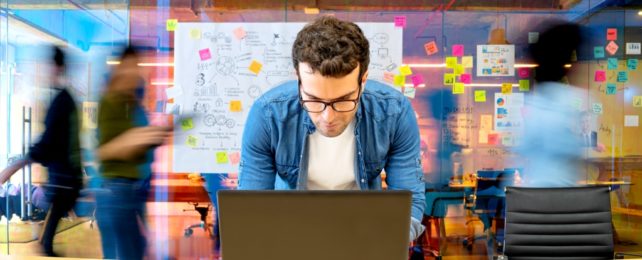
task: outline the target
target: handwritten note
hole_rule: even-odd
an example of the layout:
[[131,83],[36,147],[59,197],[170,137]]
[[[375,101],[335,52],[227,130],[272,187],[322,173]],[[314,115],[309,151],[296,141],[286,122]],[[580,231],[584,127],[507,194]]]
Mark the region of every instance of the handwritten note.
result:
[[460,57],[463,56],[464,52],[464,45],[459,44],[457,45],[452,45],[452,56]]
[[429,56],[438,53],[438,49],[435,41],[431,41],[427,43],[424,46],[426,53]]
[[248,68],[250,71],[257,75],[259,74],[261,70],[263,65],[259,62],[255,60],[253,60]]
[[413,87],[404,87],[403,91],[403,95],[409,98],[414,99],[416,94],[416,89]]
[[592,110],[594,114],[602,114],[603,112],[603,105],[600,103],[593,103],[592,106]]
[[537,43],[539,38],[539,33],[537,32],[529,32],[528,35],[528,40],[529,44]]
[[605,56],[605,51],[603,46],[597,46],[595,47],[594,48],[594,58],[604,58]]
[[513,89],[512,83],[503,83],[501,87],[501,90],[502,94],[511,94],[512,92],[512,87]]
[[178,21],[177,19],[167,19],[166,22],[166,30],[169,31],[175,31],[176,27],[177,27]]
[[446,57],[445,61],[446,63],[446,67],[448,68],[452,68],[454,69],[457,64],[457,57]]
[[204,49],[199,50],[199,56],[201,61],[205,61],[211,59],[211,56],[210,49],[208,48]]
[[636,59],[628,59],[627,62],[627,66],[629,70],[636,70],[638,65],[638,60]]
[[395,27],[399,27],[404,28],[406,27],[407,21],[406,16],[396,16],[394,19],[394,21]]
[[226,164],[230,161],[229,160],[227,152],[217,152],[216,155],[216,160],[217,164]]
[[526,79],[521,79],[523,80],[519,80],[519,90],[523,92],[526,92],[530,90],[530,81]]
[[606,72],[602,70],[598,70],[596,71],[595,72],[595,76],[594,78],[595,82],[602,82],[606,81]]
[[608,28],[607,31],[606,37],[608,41],[613,41],[617,40],[617,29],[615,28]]
[[611,41],[605,48],[607,52],[611,55],[615,55],[618,49],[618,45],[613,41]]
[[642,107],[642,96],[634,96],[633,99],[633,107]]
[[480,102],[478,103],[486,102],[486,91],[484,90],[475,90],[474,92],[474,96],[475,102]]
[[466,74],[461,74],[460,77],[460,82],[464,83],[465,84],[471,84],[471,74],[465,73]]
[[181,127],[183,131],[187,131],[192,129],[194,128],[193,119],[191,118],[181,119]]
[[462,57],[462,61],[461,63],[464,68],[473,68],[473,56],[464,56]]
[[635,42],[631,43],[626,43],[626,54],[629,55],[640,55],[642,52],[642,44],[638,42]]
[[404,65],[400,67],[399,68],[400,74],[404,76],[407,76],[412,74],[413,73],[411,69],[408,65]]
[[464,94],[465,88],[464,89],[464,84],[460,82],[457,82],[453,84],[453,86],[452,90],[453,94]]
[[240,100],[233,100],[231,101],[230,102],[230,108],[229,108],[231,112],[241,112],[242,110],[242,104]]
[[610,70],[617,70],[618,66],[618,59],[616,58],[608,58],[607,61],[607,69]]
[[451,73],[445,73],[444,76],[444,85],[453,85],[455,82],[455,74]]
[[638,127],[639,125],[639,116],[637,115],[625,115],[624,126],[627,127]]

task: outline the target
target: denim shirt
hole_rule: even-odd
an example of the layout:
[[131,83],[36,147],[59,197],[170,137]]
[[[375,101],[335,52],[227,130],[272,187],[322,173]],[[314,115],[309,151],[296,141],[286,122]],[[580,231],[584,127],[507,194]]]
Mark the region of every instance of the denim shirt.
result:
[[[408,190],[412,192],[412,217],[418,220],[422,220],[425,204],[425,188],[421,168],[419,131],[414,111],[408,99],[391,87],[375,81],[367,81],[356,112],[355,136],[356,140],[355,170],[357,186],[362,190],[381,189],[381,173],[385,168],[388,190]],[[249,113],[243,135],[239,179],[239,189],[250,190],[303,190],[307,189],[308,152],[307,141],[310,134],[314,133],[315,127],[307,112],[301,106],[299,102],[298,85],[296,81],[289,81],[274,88],[256,100]]]

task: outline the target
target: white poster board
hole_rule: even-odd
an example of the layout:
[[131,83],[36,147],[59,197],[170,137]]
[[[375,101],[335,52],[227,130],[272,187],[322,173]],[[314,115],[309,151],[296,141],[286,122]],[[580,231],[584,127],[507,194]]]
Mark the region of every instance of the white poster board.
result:
[[496,132],[510,132],[514,134],[519,134],[523,133],[524,121],[523,113],[524,103],[524,93],[515,93],[509,94],[495,93],[494,105],[495,109],[494,119],[495,123],[494,127]]
[[515,58],[515,45],[477,45],[477,76],[514,76],[515,74],[514,64]]
[[[248,111],[255,100],[272,87],[289,80],[295,80],[295,75],[291,57],[291,48],[297,34],[305,23],[178,23],[175,33],[174,87],[165,92],[175,100],[171,108],[181,114],[178,118],[183,118],[184,126],[176,129],[174,138],[172,171],[177,172],[229,173],[238,171],[242,135]],[[383,81],[384,71],[397,73],[402,60],[402,29],[394,27],[394,23],[358,23],[370,42],[370,54],[369,79]]]

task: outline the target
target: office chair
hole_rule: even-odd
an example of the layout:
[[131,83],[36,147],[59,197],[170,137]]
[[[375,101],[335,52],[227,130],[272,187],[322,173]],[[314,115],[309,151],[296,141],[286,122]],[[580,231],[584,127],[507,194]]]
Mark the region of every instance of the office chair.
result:
[[214,225],[208,222],[207,218],[209,213],[212,209],[211,203],[204,206],[199,206],[198,202],[193,203],[189,203],[194,206],[194,210],[183,210],[183,212],[188,211],[195,211],[199,213],[200,217],[200,222],[197,224],[193,224],[184,229],[184,237],[190,237],[193,233],[193,228],[202,228],[211,238],[213,235],[213,231]]
[[[614,259],[613,229],[611,224],[610,187],[598,186],[596,187],[541,188],[506,187],[506,216],[504,254],[509,260],[538,259]],[[617,258],[632,254],[619,253],[614,256]]]

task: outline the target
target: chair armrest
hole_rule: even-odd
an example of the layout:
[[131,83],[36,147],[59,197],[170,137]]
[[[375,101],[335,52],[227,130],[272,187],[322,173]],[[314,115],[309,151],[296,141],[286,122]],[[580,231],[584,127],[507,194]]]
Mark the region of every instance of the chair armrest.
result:
[[614,259],[615,258],[616,259],[626,259],[623,257],[627,256],[642,257],[642,254],[625,253],[621,253],[617,252],[616,251]]

